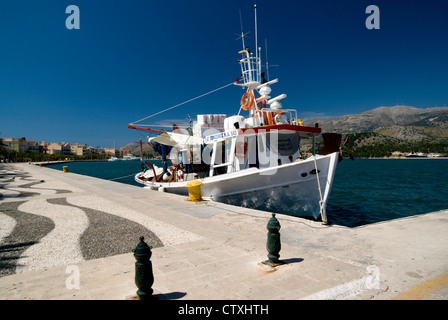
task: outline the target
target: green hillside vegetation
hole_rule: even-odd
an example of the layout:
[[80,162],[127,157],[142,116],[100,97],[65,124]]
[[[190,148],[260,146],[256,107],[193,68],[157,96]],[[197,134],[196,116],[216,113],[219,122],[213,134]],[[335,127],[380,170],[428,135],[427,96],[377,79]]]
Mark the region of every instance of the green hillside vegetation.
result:
[[[421,109],[402,105],[391,107],[379,107],[359,114],[347,115],[326,119],[310,119],[304,123],[312,127],[317,122],[324,132],[336,132],[343,135],[343,140],[348,136],[348,140],[343,149],[358,158],[387,157],[403,157],[411,152],[428,154],[432,153],[448,156],[448,107],[425,108]],[[303,145],[308,153],[311,149],[311,141],[302,141]],[[321,141],[317,146],[317,151],[322,145]]]
[[[374,158],[403,157],[410,153],[439,154],[443,157],[448,156],[448,129],[438,127],[400,126],[387,127],[379,128],[373,131],[348,134],[343,134],[342,142],[348,137],[347,141],[343,147],[343,151],[347,152],[357,158]],[[304,154],[312,152],[312,139],[305,139],[301,142]],[[318,139],[316,143],[316,151],[323,147],[323,143],[322,139]]]
[[355,158],[375,158],[390,157],[400,155],[402,156],[406,154],[414,152],[415,153],[421,152],[426,154],[431,153],[437,153],[443,155],[448,154],[448,139],[439,138],[435,139],[430,136],[425,136],[420,139],[400,139],[384,135],[378,132],[362,132],[364,133],[348,134],[348,140],[344,147],[344,151],[354,155]]

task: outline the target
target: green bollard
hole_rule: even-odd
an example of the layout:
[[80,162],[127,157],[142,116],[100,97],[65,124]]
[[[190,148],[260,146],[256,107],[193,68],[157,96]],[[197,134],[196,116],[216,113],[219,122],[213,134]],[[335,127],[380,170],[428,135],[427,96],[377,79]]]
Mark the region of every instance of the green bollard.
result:
[[135,283],[138,289],[137,294],[141,300],[146,300],[152,298],[153,289],[151,288],[154,282],[154,279],[152,267],[152,262],[149,260],[152,254],[151,247],[147,245],[144,241],[144,237],[141,235],[139,243],[133,251],[135,259],[137,260],[135,264]]
[[280,255],[279,253],[281,249],[280,235],[279,231],[281,227],[279,222],[275,216],[275,214],[273,214],[267,225],[268,232],[267,235],[267,242],[266,246],[268,253],[267,257],[270,259],[262,263],[269,265],[273,267],[284,264],[285,263],[279,260]]

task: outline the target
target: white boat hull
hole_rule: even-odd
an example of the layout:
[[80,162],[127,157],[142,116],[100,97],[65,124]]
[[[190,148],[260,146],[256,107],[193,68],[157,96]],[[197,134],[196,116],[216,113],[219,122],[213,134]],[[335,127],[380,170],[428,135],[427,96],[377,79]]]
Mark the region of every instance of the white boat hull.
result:
[[[311,216],[317,219],[321,213],[320,201],[327,202],[332,185],[338,158],[338,152],[329,155],[312,157],[306,160],[295,162],[263,169],[252,168],[206,178],[200,180],[203,184],[200,189],[204,200],[212,200],[240,206],[298,216]],[[165,191],[188,196],[188,190],[185,185],[188,181],[174,182],[153,182],[143,181],[138,178],[140,174],[135,175],[136,181],[155,189],[163,187]]]

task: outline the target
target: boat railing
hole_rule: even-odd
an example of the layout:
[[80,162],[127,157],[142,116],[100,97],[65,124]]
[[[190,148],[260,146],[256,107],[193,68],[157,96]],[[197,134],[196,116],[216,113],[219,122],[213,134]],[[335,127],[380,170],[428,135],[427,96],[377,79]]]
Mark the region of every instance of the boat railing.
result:
[[262,108],[262,109],[255,111],[253,114],[254,117],[258,117],[261,123],[265,126],[284,124],[297,125],[303,125],[302,119],[298,119],[297,112],[295,109],[282,109]]
[[228,155],[227,162],[221,163],[215,163],[217,160],[218,142],[222,142],[217,140],[213,141],[213,151],[211,157],[210,167],[209,171],[209,175],[211,178],[214,174],[214,169],[222,167],[227,167],[227,173],[233,172],[233,168],[235,159],[235,155],[237,136],[233,136],[222,140],[229,140],[230,138],[230,154]]
[[261,76],[259,71],[259,67],[260,59],[256,57],[250,56],[246,57],[239,60],[241,67],[242,75],[243,79],[243,83],[247,85],[254,84],[258,84],[258,86],[261,82]]

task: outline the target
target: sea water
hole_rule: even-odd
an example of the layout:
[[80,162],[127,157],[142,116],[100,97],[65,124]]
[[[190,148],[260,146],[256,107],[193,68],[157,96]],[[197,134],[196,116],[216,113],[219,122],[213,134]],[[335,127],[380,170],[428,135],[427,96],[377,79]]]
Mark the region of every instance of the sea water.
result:
[[[141,171],[141,160],[118,160],[116,161],[78,161],[66,163],[52,164],[47,166],[47,167],[61,171],[63,166],[67,166],[69,172],[85,175],[102,179],[114,181],[138,186],[142,186],[134,180],[134,175]],[[149,161],[158,166],[162,165],[162,161]]]
[[329,221],[348,226],[356,226],[448,209],[448,159],[360,159],[352,160],[344,159],[337,167],[332,191],[328,204],[327,216]]
[[[353,160],[345,159],[338,164],[327,208],[327,216],[330,223],[352,227],[394,219],[448,209],[448,159],[359,159]],[[48,166],[61,171],[63,166],[69,166],[69,172],[81,174],[133,185],[140,186],[134,179],[134,175],[141,170],[141,161],[95,161],[93,162],[75,162]],[[149,161],[160,167],[162,161]]]

